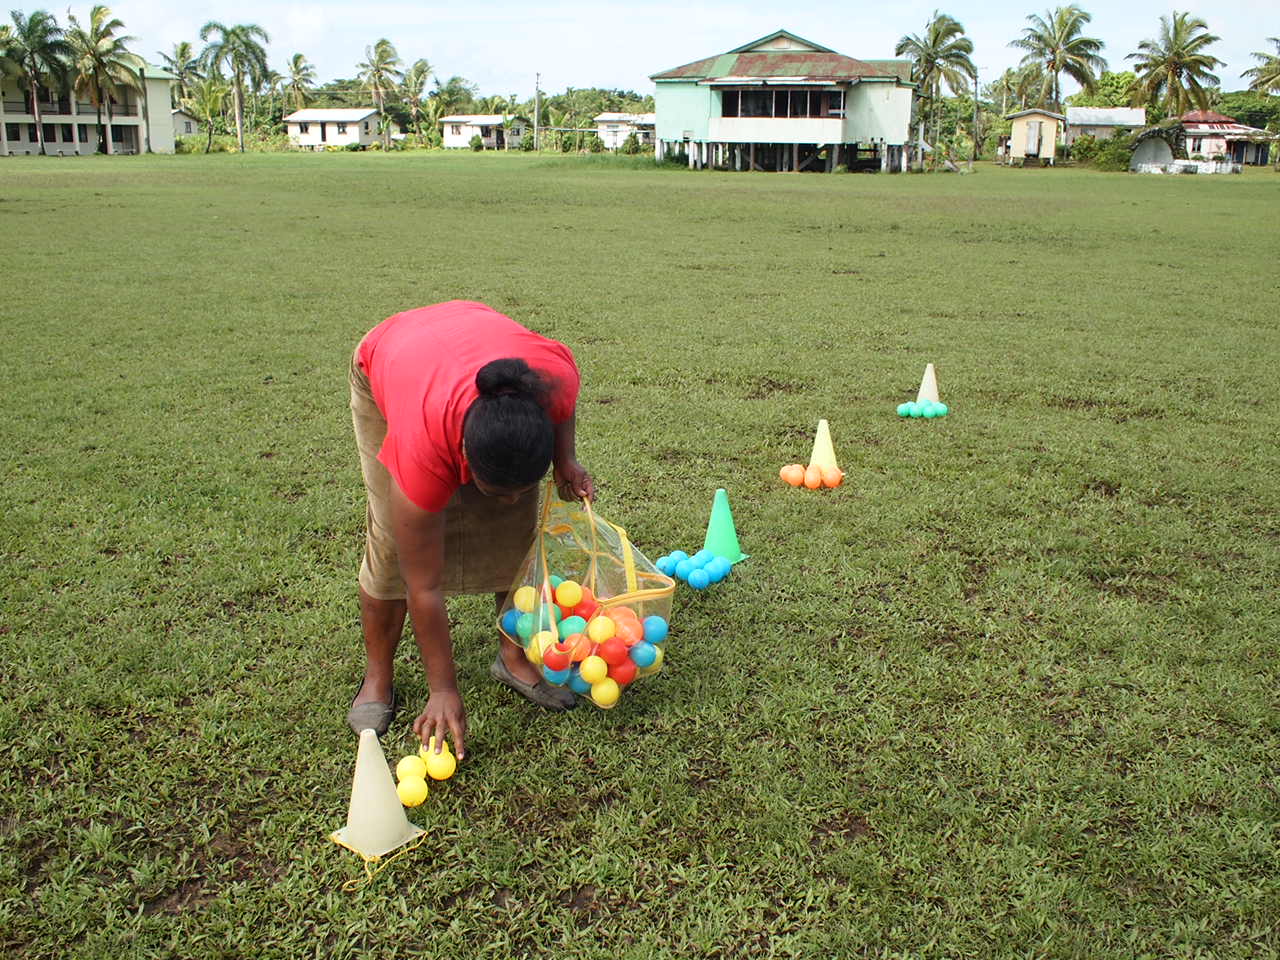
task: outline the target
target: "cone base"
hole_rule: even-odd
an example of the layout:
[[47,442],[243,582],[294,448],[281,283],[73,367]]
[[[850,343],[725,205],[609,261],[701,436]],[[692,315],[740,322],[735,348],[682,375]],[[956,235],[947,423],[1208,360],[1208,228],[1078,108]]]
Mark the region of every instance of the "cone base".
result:
[[407,824],[407,829],[398,839],[388,838],[379,843],[367,845],[368,849],[362,849],[357,841],[351,835],[353,831],[347,826],[330,834],[330,840],[357,854],[366,860],[376,859],[385,855],[424,834],[424,830],[411,824]]

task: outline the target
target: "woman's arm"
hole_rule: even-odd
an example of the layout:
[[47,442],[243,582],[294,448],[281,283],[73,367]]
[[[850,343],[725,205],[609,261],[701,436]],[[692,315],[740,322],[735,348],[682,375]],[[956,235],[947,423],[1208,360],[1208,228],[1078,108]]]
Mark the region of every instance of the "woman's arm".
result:
[[596,499],[593,480],[587,471],[576,459],[576,414],[571,414],[566,421],[555,425],[553,473],[559,495],[562,500]]
[[434,735],[438,751],[448,732],[458,759],[465,757],[466,718],[464,706],[458,690],[445,601],[442,588],[444,561],[444,511],[433,513],[416,506],[393,481],[391,493],[393,533],[397,548],[401,572],[407,588],[407,604],[420,654],[428,679],[429,697],[425,708],[415,721],[414,729],[424,743]]

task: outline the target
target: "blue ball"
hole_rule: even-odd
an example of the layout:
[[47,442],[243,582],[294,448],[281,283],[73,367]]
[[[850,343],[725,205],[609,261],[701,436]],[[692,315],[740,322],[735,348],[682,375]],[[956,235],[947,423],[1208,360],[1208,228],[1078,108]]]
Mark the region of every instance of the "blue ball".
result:
[[522,612],[513,607],[504,613],[501,620],[501,625],[503,632],[512,637],[517,636],[518,622]]
[[559,632],[560,636],[565,637],[578,633],[582,633],[586,631],[587,624],[584,618],[575,615],[564,619],[559,625]]
[[692,562],[695,568],[703,567],[714,558],[714,554],[710,550],[704,549],[699,551],[691,557]]
[[630,657],[637,667],[642,668],[650,666],[655,662],[657,655],[657,649],[653,644],[646,641],[642,641],[631,647],[629,653]]
[[685,552],[681,550],[674,550],[669,555],[673,562],[677,563],[683,560],[689,559],[689,555]]
[[558,686],[564,686],[570,679],[571,671],[569,667],[562,670],[551,670],[544,665],[542,669],[543,674],[547,681],[552,684]]
[[910,417],[910,402],[899,404],[897,408],[897,415],[900,417]]
[[653,644],[660,644],[666,639],[669,629],[667,621],[659,615],[646,616],[643,622],[643,632],[644,640]]
[[724,580],[730,571],[731,565],[726,558],[720,557],[716,557],[705,569],[713,583],[718,583]]
[[659,572],[667,576],[671,576],[676,562],[668,555],[664,555],[654,563]]
[[569,687],[576,693],[582,695],[590,694],[591,684],[584,680],[581,676],[578,668],[575,666],[569,670],[570,674],[568,682]]
[[687,582],[692,572],[696,569],[692,561],[687,557],[682,559],[676,564],[675,571],[676,576]]
[[700,590],[704,589],[711,583],[710,578],[706,570],[701,568],[696,568],[690,572],[687,581],[689,585],[695,589]]

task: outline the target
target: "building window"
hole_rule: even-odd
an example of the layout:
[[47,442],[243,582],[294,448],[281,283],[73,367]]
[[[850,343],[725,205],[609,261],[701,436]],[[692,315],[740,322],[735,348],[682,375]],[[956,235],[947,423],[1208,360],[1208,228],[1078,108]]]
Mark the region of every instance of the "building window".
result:
[[364,120],[363,127],[363,131],[365,134],[369,133],[369,122]]
[[777,118],[842,118],[844,114],[844,92],[840,90],[825,90],[809,88],[783,88],[779,89],[726,90],[722,94],[722,117]]
[[1198,153],[1201,148],[1201,138],[1192,138],[1191,151]]
[[310,125],[308,122],[300,122],[298,125],[300,135],[304,135],[309,133],[309,129]]
[[123,144],[124,140],[124,128],[118,125],[112,127],[112,134],[111,138],[113,143]]
[[37,126],[33,123],[27,124],[28,142],[33,143],[33,144],[38,142]]
[[184,133],[189,134],[193,133],[191,121],[184,121]]
[[346,134],[347,130],[347,124],[344,122],[338,122],[337,127],[337,134]]
[[77,129],[78,137],[81,143],[89,143],[88,128],[86,124],[78,124]]
[[736,90],[727,90],[722,92],[722,117],[737,118],[740,114],[740,92]]
[[57,138],[56,129],[54,124],[42,124],[43,138],[48,143],[57,142]]
[[462,133],[462,128],[460,124],[452,124],[450,128],[451,135],[460,136]]
[[20,129],[20,125],[16,123],[6,123],[5,128],[6,138],[11,141],[21,141]]
[[61,133],[62,141],[66,143],[73,143],[73,130],[71,124],[61,124]]

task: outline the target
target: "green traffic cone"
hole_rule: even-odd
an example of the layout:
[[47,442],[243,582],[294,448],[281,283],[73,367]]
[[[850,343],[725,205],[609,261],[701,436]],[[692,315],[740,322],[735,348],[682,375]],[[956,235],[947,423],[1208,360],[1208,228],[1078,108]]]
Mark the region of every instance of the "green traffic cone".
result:
[[703,548],[718,556],[723,556],[732,563],[736,563],[750,556],[743,553],[738,540],[726,490],[722,488],[716,490]]

